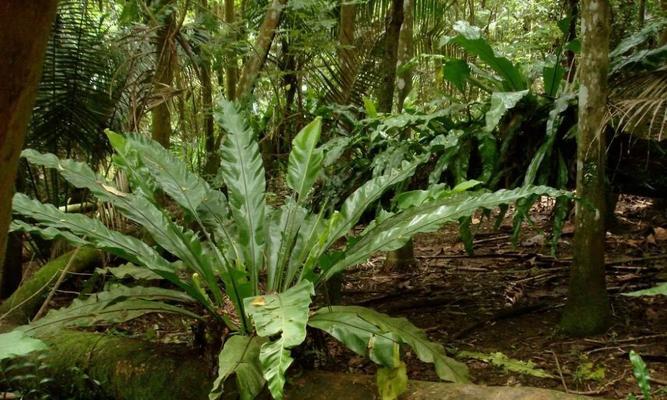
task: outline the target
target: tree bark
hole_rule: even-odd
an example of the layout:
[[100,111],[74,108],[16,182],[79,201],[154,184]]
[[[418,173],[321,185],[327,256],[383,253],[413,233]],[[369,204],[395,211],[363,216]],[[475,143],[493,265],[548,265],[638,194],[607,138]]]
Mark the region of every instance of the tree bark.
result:
[[57,0],[35,0],[27,2],[23,0],[2,0],[0,4],[0,153],[0,266],[4,265],[5,253],[8,230],[11,217],[11,206],[20,153],[23,147],[26,132],[42,70],[43,60],[52,24],[57,8]]
[[[166,148],[169,148],[170,138],[172,133],[171,120],[171,114],[169,109],[168,102],[171,96],[171,87],[173,82],[174,74],[173,70],[176,56],[175,41],[176,27],[175,10],[168,10],[167,15],[158,30],[156,41],[156,68],[154,80],[154,96],[158,104],[153,107],[151,111],[152,119],[152,126],[151,128],[152,138]],[[161,8],[170,7],[174,0],[165,0],[160,2]]]
[[[385,55],[382,67],[383,79],[378,98],[378,111],[388,114],[392,112],[397,71],[397,66],[410,57],[412,42],[412,0],[392,0],[392,10],[388,17],[384,43]],[[414,245],[411,239],[400,249],[388,252],[383,267],[387,271],[407,271],[414,267],[417,263],[414,253]],[[399,112],[402,111],[403,102],[409,90],[405,91],[407,84],[406,76],[399,76]],[[405,14],[404,7],[409,7],[409,12]],[[399,52],[400,50],[401,61],[399,61]],[[405,22],[405,29],[402,28]]]
[[414,0],[404,0],[404,19],[401,28],[399,39],[397,73],[398,98],[397,107],[399,113],[402,112],[405,100],[412,89],[412,68],[404,66],[410,62],[414,54],[414,37],[413,39],[414,9],[415,5]]
[[15,232],[9,234],[7,242],[5,259],[2,266],[0,286],[0,299],[6,299],[17,289],[20,284],[22,278],[23,254],[23,238],[21,233]]
[[[570,42],[576,39],[577,27],[577,23],[579,16],[579,0],[567,0],[567,15],[569,19],[568,33],[567,34],[566,42]],[[570,83],[574,82],[575,74],[576,71],[575,52],[571,50],[566,50],[567,70],[567,81]]]
[[608,91],[607,82],[607,74],[609,62],[610,22],[610,7],[607,0],[583,0],[582,5],[582,50],[580,70],[581,86],[579,94],[579,115],[577,143],[577,173],[576,192],[580,200],[576,205],[576,229],[574,241],[574,261],[571,268],[568,298],[561,322],[561,326],[565,332],[572,335],[581,336],[602,332],[607,328],[610,317],[610,306],[606,289],[604,264],[605,248],[605,217],[606,213],[605,154],[606,139],[603,130]]
[[274,38],[276,30],[279,25],[283,10],[287,3],[287,0],[273,0],[268,9],[260,29],[251,54],[243,67],[239,84],[236,94],[238,99],[243,100],[247,100],[254,88],[260,71],[266,60]]
[[[659,42],[659,46],[663,46],[667,44],[667,28],[666,28],[662,31]],[[661,10],[662,16],[667,18],[667,0],[661,0],[660,3]]]
[[339,28],[338,37],[339,44],[338,53],[339,62],[341,67],[341,80],[347,94],[352,89],[354,78],[351,73],[355,69],[354,63],[356,58],[355,55],[354,40],[356,13],[356,4],[347,2],[349,0],[342,0],[340,8]]
[[381,68],[382,82],[378,94],[378,111],[384,113],[391,113],[393,106],[394,93],[396,76],[400,32],[404,17],[403,6],[404,0],[392,0],[391,10],[387,17],[384,44],[384,56]]
[[[238,66],[236,57],[233,55],[225,71],[225,80],[227,99],[231,101],[236,100],[236,91],[238,80]],[[225,5],[225,22],[231,27],[233,27],[235,20],[235,0],[225,0],[224,7]]]
[[[220,160],[217,150],[217,142],[215,136],[215,129],[213,113],[213,92],[211,72],[211,63],[209,57],[199,47],[198,52],[198,56],[201,61],[199,71],[202,94],[202,107],[206,157],[203,173],[208,176],[215,176],[218,169]],[[200,0],[200,12],[209,9],[208,0]]]

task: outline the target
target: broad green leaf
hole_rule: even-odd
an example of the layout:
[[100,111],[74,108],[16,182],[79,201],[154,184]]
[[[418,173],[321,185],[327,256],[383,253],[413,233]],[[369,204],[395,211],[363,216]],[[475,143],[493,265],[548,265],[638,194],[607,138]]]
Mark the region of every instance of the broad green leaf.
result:
[[253,290],[257,290],[258,276],[263,263],[263,250],[265,243],[265,172],[257,143],[252,132],[247,126],[242,116],[233,103],[222,101],[223,115],[218,115],[220,123],[227,133],[221,148],[222,167],[221,173],[227,187],[229,204],[235,224],[238,246],[241,252],[243,264],[247,269],[251,277],[251,283]]
[[45,232],[47,239],[56,231],[49,229],[66,230],[80,239],[78,244],[89,243],[100,249],[107,251],[129,261],[148,266],[155,272],[166,278],[167,274],[175,273],[172,265],[161,257],[154,249],[138,239],[110,230],[101,222],[81,214],[64,213],[52,205],[33,200],[21,193],[16,193],[13,199],[13,212],[34,219],[38,225],[33,228]]
[[258,336],[268,338],[280,335],[278,339],[262,344],[259,357],[263,373],[273,398],[279,400],[283,398],[283,390],[285,382],[285,374],[287,369],[293,361],[290,355],[290,349],[302,343],[305,339],[311,297],[314,293],[314,285],[307,280],[281,293],[254,297],[245,299],[245,308],[254,323]]
[[618,59],[623,55],[644,43],[654,38],[656,34],[660,34],[667,26],[667,18],[659,18],[649,23],[638,32],[631,35],[623,39],[614,50],[609,53],[609,56],[613,63],[616,59]]
[[[140,193],[123,193],[119,191],[97,174],[86,164],[69,159],[61,160],[52,154],[43,154],[30,150],[25,150],[22,154],[30,163],[56,169],[62,176],[76,187],[88,189],[101,200],[109,202],[124,215],[144,228],[149,233],[159,246],[181,259],[189,268],[205,277],[217,301],[222,302],[222,294],[216,283],[215,272],[212,261],[212,255],[193,231],[184,229],[173,222],[168,215]],[[95,229],[112,232],[102,224],[97,221]],[[121,144],[129,146],[130,140],[124,140]],[[120,138],[115,136],[114,142],[120,142]],[[114,236],[124,236],[113,231]],[[51,226],[55,228],[60,227],[56,224]],[[135,260],[124,257],[130,261]]]
[[465,84],[467,80],[470,75],[470,67],[465,60],[457,60],[449,60],[444,63],[443,68],[443,78],[447,81],[451,82],[454,86],[462,92],[464,92],[465,88]]
[[33,334],[37,332],[49,332],[68,327],[86,327],[125,322],[150,313],[164,313],[179,314],[190,318],[199,319],[198,315],[181,306],[172,305],[164,302],[191,303],[194,299],[181,291],[154,287],[129,287],[119,285],[113,286],[102,292],[93,294],[84,299],[76,299],[68,306],[58,309],[49,311],[43,318],[33,322],[24,328],[27,333]]
[[667,283],[662,283],[652,288],[646,289],[641,290],[628,293],[623,293],[624,296],[636,297],[645,296],[653,296],[660,295],[667,296]]
[[554,107],[550,110],[546,128],[546,139],[535,154],[527,170],[524,181],[524,185],[530,185],[535,183],[535,179],[544,159],[550,157],[557,136],[557,132],[564,118],[563,114],[568,108],[576,95],[572,93],[568,93],[558,98],[554,103]]
[[482,37],[480,29],[471,25],[465,21],[457,21],[454,26],[454,30],[460,34],[449,40],[448,44],[457,44],[467,51],[476,55],[499,75],[503,80],[503,90],[510,91],[518,91],[525,90],[527,86],[525,79],[517,68],[505,57],[498,57],[493,50],[486,39]]
[[324,158],[322,163],[325,168],[331,166],[336,163],[343,153],[349,148],[352,138],[348,137],[336,137],[326,142],[322,147],[324,154]]
[[399,396],[407,391],[408,384],[407,369],[405,363],[401,362],[399,366],[395,368],[378,368],[376,376],[376,383],[378,387],[378,391],[382,400],[395,400],[399,398]]
[[260,346],[266,341],[262,338],[257,336],[252,337],[238,335],[231,337],[226,341],[218,358],[218,373],[209,396],[209,400],[215,400],[219,399],[223,392],[223,384],[231,375],[235,374],[236,378],[236,386],[240,394],[241,400],[253,400],[261,391],[265,383],[259,362]]
[[8,333],[0,334],[0,362],[2,360],[19,356],[23,356],[32,352],[46,349],[47,347],[42,341],[29,337],[21,328]]
[[356,224],[367,208],[380,198],[381,195],[389,188],[405,180],[413,175],[417,167],[424,162],[426,158],[424,157],[412,162],[405,161],[402,165],[400,169],[392,170],[388,174],[369,180],[353,193],[344,201],[340,211],[336,212],[330,219],[328,239],[324,248],[325,249],[349,232]]
[[519,101],[525,97],[529,92],[527,89],[522,91],[514,92],[494,92],[491,97],[490,108],[486,115],[486,124],[485,131],[490,132],[496,128],[500,121],[507,111],[515,107]]
[[319,309],[310,317],[309,325],[325,331],[340,340],[348,347],[359,354],[367,354],[367,350],[363,351],[363,346],[367,346],[371,337],[390,334],[400,342],[412,348],[415,354],[421,361],[434,364],[436,372],[441,379],[456,382],[468,382],[468,375],[466,365],[447,357],[443,346],[428,339],[423,331],[404,318],[394,318],[363,307],[353,306],[333,306]]
[[490,353],[490,354],[466,351],[461,351],[456,356],[477,359],[512,372],[533,376],[540,378],[554,378],[554,376],[543,370],[536,367],[534,363],[530,361],[524,361],[511,358],[500,352]]
[[325,313],[320,310],[314,314],[308,323],[308,325],[326,332],[335,338],[351,350],[361,356],[370,358],[377,364],[386,368],[395,368],[397,364],[394,358],[394,345],[401,342],[393,333],[385,331],[373,323],[364,320],[363,316],[352,312],[344,312],[336,313],[332,311]]
[[378,114],[375,103],[374,104],[373,100],[367,97],[364,97],[363,100],[364,107],[366,114],[368,118],[377,118]]
[[319,141],[321,129],[321,118],[318,117],[299,132],[292,142],[292,149],[289,156],[286,181],[288,186],[297,193],[299,202],[303,203],[308,193],[321,172],[322,168],[323,154],[322,150],[316,147]]
[[543,69],[543,78],[545,91],[545,95],[552,97],[556,96],[560,87],[562,80],[565,75],[565,69],[561,65],[557,64],[552,66],[545,66]]
[[642,392],[643,396],[645,400],[651,399],[651,390],[649,382],[649,372],[647,366],[639,354],[638,354],[632,349],[629,354],[629,358],[631,362],[633,374]]
[[140,135],[127,135],[125,149],[136,152],[138,157],[146,167],[148,171],[163,191],[174,200],[185,210],[192,215],[198,215],[198,209],[212,190],[204,179],[188,170],[187,166],[178,158],[158,143]]
[[349,267],[364,261],[373,254],[398,249],[417,233],[432,232],[440,228],[444,223],[456,221],[460,218],[470,216],[478,209],[483,208],[487,209],[514,202],[532,195],[547,195],[553,197],[563,196],[566,192],[544,186],[528,186],[512,190],[501,190],[492,193],[482,192],[464,192],[447,198],[426,203],[419,207],[415,207],[388,218],[373,228],[364,232],[363,236],[346,250],[344,256],[326,271],[323,278],[327,279]]
[[162,277],[153,272],[149,268],[137,266],[131,263],[128,263],[115,267],[96,268],[95,273],[103,275],[110,274],[118,279],[122,279],[131,278],[135,280],[157,280],[162,279]]
[[[315,248],[324,236],[326,229],[325,221],[323,217],[324,209],[318,214],[306,214],[302,220],[290,254],[285,281],[285,287],[289,287],[299,282],[307,271],[303,270],[310,267],[311,263],[307,262],[309,256],[313,248]],[[299,277],[296,276],[299,272]]]

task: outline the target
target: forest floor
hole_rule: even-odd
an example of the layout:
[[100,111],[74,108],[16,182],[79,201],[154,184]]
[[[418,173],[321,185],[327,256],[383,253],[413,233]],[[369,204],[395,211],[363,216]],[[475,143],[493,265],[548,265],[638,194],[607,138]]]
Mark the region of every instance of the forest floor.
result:
[[[532,212],[533,226],[526,226],[521,233],[523,238],[517,247],[511,244],[511,220],[507,219],[498,230],[494,230],[494,218],[473,219],[473,229],[476,233],[473,256],[466,255],[455,225],[430,235],[419,235],[415,240],[415,250],[420,265],[411,272],[383,272],[383,257],[377,257],[346,275],[343,290],[343,303],[368,306],[391,315],[406,317],[452,351],[467,351],[466,361],[474,383],[490,385],[520,385],[549,388],[594,396],[624,399],[631,393],[640,394],[627,356],[632,349],[640,354],[648,365],[655,399],[667,399],[667,298],[663,296],[645,297],[627,297],[620,294],[648,287],[667,279],[667,221],[664,209],[660,212],[652,206],[652,200],[631,196],[622,196],[616,209],[617,225],[607,236],[607,281],[613,309],[613,324],[605,334],[579,339],[563,336],[557,329],[567,290],[568,269],[571,263],[572,224],[567,222],[558,245],[558,258],[551,257],[548,230],[550,226],[550,204],[537,205]],[[373,373],[376,367],[370,362],[351,353],[330,339],[326,353],[318,362],[318,368],[350,372]],[[409,377],[416,379],[437,380],[432,368],[407,354]],[[510,371],[511,367],[540,369],[552,377],[540,377]],[[504,356],[529,363],[525,364],[504,361]],[[489,360],[492,355],[500,366],[495,366]]]
[[[405,272],[385,272],[382,267],[384,256],[377,257],[345,274],[343,288],[343,303],[367,306],[395,317],[406,317],[453,353],[460,352],[456,357],[467,363],[473,383],[489,385],[518,385],[547,388],[613,399],[626,399],[629,393],[640,394],[632,373],[628,355],[634,349],[647,362],[652,379],[653,399],[667,399],[667,297],[627,297],[620,294],[653,286],[656,282],[667,281],[667,214],[653,206],[651,199],[622,195],[615,212],[619,223],[607,236],[607,276],[613,311],[613,322],[606,334],[580,339],[563,336],[557,329],[567,290],[568,270],[571,264],[572,223],[568,222],[559,241],[557,257],[552,257],[549,237],[551,205],[547,202],[534,207],[530,215],[534,224],[522,227],[520,244],[513,246],[511,239],[511,219],[507,217],[498,230],[494,229],[495,218],[474,217],[472,228],[475,235],[473,256],[466,254],[456,226],[452,225],[435,233],[420,235],[415,239],[415,250],[419,263],[415,269]],[[374,364],[344,348],[332,338],[323,335],[299,354],[293,369],[314,368],[332,371],[375,374]],[[116,334],[164,342],[193,343],[192,322],[158,314],[114,328]],[[431,365],[422,363],[409,353],[404,355],[410,379],[438,380]],[[52,304],[64,305],[71,301],[71,294],[83,289],[72,281],[70,291],[64,289]],[[517,373],[518,368],[532,373]]]

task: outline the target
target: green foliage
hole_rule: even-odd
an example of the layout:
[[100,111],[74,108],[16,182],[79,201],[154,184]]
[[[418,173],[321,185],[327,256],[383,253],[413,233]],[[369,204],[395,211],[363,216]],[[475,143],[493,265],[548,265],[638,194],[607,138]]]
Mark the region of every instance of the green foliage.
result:
[[511,358],[501,352],[497,352],[488,354],[484,353],[467,351],[460,351],[457,355],[461,357],[467,357],[483,361],[512,372],[533,376],[540,378],[554,378],[554,376],[543,370],[536,367],[534,363],[530,361],[524,361]]
[[306,337],[306,326],[309,316],[310,297],[314,294],[314,285],[308,281],[304,281],[299,284],[279,294],[254,297],[245,299],[245,304],[248,315],[252,318],[257,335],[267,339],[280,334],[279,338],[267,342],[262,345],[259,354],[259,360],[261,364],[264,377],[267,381],[269,389],[274,399],[282,399],[286,372],[293,360],[290,356],[290,349],[302,343]]
[[257,336],[253,337],[249,336],[236,335],[231,337],[226,341],[222,350],[219,355],[218,370],[218,374],[213,384],[209,397],[210,400],[216,400],[223,394],[223,384],[226,379],[233,374],[236,376],[236,385],[242,400],[252,400],[260,393],[265,383],[259,361],[260,349],[265,340]]
[[[224,101],[217,116],[227,133],[221,148],[220,178],[230,199],[191,171],[179,159],[159,145],[139,135],[107,134],[115,151],[113,165],[127,175],[131,190],[124,193],[85,164],[27,150],[23,156],[32,163],[57,171],[76,188],[86,189],[142,228],[151,237],[152,245],[108,228],[99,221],[80,214],[69,214],[18,193],[14,199],[14,213],[35,222],[31,225],[17,218],[13,227],[52,238],[60,237],[79,245],[93,245],[127,260],[134,265],[105,270],[117,276],[143,280],[161,277],[180,290],[138,286],[110,286],[107,290],[75,302],[21,329],[28,333],[60,328],[124,322],[151,312],[170,312],[196,319],[201,316],[178,305],[197,301],[209,315],[241,335],[227,343],[220,354],[221,368],[210,398],[220,396],[224,380],[234,374],[243,398],[252,398],[266,381],[273,398],[282,398],[286,372],[293,360],[289,350],[304,342],[307,324],[317,325],[386,369],[380,375],[402,378],[405,374],[396,355],[398,343],[411,347],[420,360],[434,364],[438,376],[445,380],[467,381],[466,367],[446,356],[442,345],[429,341],[424,334],[405,319],[393,319],[362,308],[320,309],[310,318],[309,307],[315,288],[337,273],[363,261],[375,253],[396,249],[418,232],[432,232],[444,224],[471,216],[479,208],[487,209],[535,195],[564,195],[547,187],[529,187],[492,193],[483,191],[467,192],[480,183],[463,179],[453,189],[437,184],[427,191],[407,193],[391,202],[400,206],[393,213],[382,211],[358,237],[347,236],[368,208],[378,203],[384,193],[408,180],[429,157],[430,148],[453,153],[460,137],[439,136],[415,147],[427,150],[406,161],[407,148],[387,154],[388,165],[375,164],[375,176],[355,189],[335,211],[309,209],[316,182],[323,174],[327,146],[318,146],[322,124],[317,119],[296,135],[288,162],[286,183],[292,192],[280,207],[267,206],[264,170],[254,134],[235,105]],[[437,121],[437,116],[407,115],[376,120],[381,130],[400,130],[407,126],[423,127]],[[394,396],[404,385],[393,386],[381,378],[384,396]],[[349,319],[349,324],[326,326],[325,318]],[[222,315],[219,310],[228,310],[228,298],[235,309]],[[334,244],[347,237],[347,245],[334,248]],[[141,275],[137,268],[145,268],[149,272]],[[183,225],[177,223],[182,214]]]
[[574,374],[575,380],[579,382],[592,381],[601,381],[605,378],[606,374],[606,370],[604,367],[596,366],[594,362],[588,360],[588,357],[582,356],[579,364]]
[[511,92],[494,92],[491,97],[489,110],[486,114],[486,130],[489,132],[493,131],[507,111],[515,107],[520,100],[526,96],[529,92],[528,90],[521,90],[523,91]]
[[660,295],[667,296],[667,283],[662,283],[653,288],[645,289],[628,293],[623,293],[623,295],[632,297],[645,296],[651,296]]
[[651,390],[649,382],[649,374],[648,369],[645,363],[639,354],[638,354],[632,349],[629,354],[629,358],[632,365],[633,376],[634,376],[641,391],[643,395],[644,400],[651,400]]
[[495,72],[500,79],[502,91],[515,92],[524,90],[528,87],[525,79],[517,67],[510,62],[506,57],[501,57],[497,56],[490,45],[487,40],[482,37],[481,29],[471,25],[465,21],[458,21],[454,26],[454,30],[459,34],[455,37],[446,39],[442,44],[455,44],[460,46],[467,51],[475,55]]
[[376,380],[381,400],[397,400],[401,394],[407,391],[408,380],[406,367],[405,363],[401,362],[396,368],[379,368],[377,372],[377,376]]
[[25,334],[25,332],[19,330],[15,330],[8,333],[0,334],[0,361],[10,358],[25,355],[32,352],[46,349],[46,345],[42,341],[33,338]]
[[[383,314],[362,307],[352,306],[334,306],[319,309],[310,319],[309,324],[328,333],[359,354],[367,356],[378,343],[378,337],[381,346],[393,349],[393,342],[401,343],[410,347],[421,361],[434,364],[436,372],[441,379],[456,382],[468,382],[468,376],[467,369],[465,365],[448,357],[442,345],[428,340],[424,333],[404,318],[391,318]],[[397,365],[383,363],[381,365],[387,368],[395,368]]]

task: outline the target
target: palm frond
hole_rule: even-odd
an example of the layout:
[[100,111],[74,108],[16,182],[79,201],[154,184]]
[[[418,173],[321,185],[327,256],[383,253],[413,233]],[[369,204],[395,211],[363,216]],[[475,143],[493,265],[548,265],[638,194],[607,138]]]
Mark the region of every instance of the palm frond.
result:
[[607,116],[608,121],[616,130],[628,132],[644,139],[661,141],[667,129],[667,66],[653,71],[644,72],[631,77],[615,87],[612,91],[610,97]]

